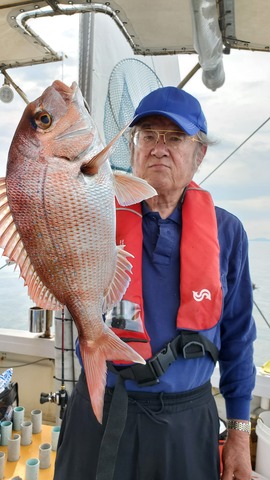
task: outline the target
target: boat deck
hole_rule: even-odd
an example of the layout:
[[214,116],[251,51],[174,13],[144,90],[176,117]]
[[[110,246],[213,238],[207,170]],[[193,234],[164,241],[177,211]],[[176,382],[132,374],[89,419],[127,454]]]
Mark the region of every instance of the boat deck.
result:
[[[27,446],[20,446],[20,457],[17,462],[13,462],[7,461],[7,446],[0,446],[0,451],[4,451],[6,455],[5,459],[4,476],[4,480],[12,480],[14,477],[18,480],[20,478],[23,480],[25,477],[26,461],[30,458],[39,458],[39,446],[43,443],[51,443],[51,434],[52,426],[46,425],[42,425],[42,430],[40,433],[32,435],[32,441],[31,445]],[[55,451],[51,451],[51,466],[46,469],[39,469],[39,480],[52,480],[54,471],[54,465],[56,453]],[[14,433],[20,433],[19,431]]]

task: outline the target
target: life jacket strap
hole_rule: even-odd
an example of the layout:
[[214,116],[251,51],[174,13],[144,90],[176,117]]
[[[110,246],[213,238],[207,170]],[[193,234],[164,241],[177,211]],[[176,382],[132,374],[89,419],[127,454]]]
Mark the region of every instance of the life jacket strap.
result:
[[174,339],[166,344],[165,347],[152,357],[146,361],[146,365],[136,364],[127,367],[123,367],[114,365],[110,362],[106,362],[110,371],[119,375],[126,380],[135,380],[139,386],[150,386],[159,383],[159,379],[167,370],[172,363],[181,355],[186,359],[191,359],[203,357],[208,353],[212,358],[215,364],[218,358],[218,347],[206,337],[198,332],[186,331],[181,331]]

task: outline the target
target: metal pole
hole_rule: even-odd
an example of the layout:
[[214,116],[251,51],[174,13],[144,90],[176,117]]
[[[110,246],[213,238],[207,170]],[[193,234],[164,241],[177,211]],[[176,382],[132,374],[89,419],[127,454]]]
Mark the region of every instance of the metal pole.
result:
[[180,82],[177,88],[182,89],[184,86],[194,75],[201,67],[202,66],[198,63],[197,63],[184,79]]
[[2,69],[1,72],[4,76],[9,84],[11,84],[16,91],[21,97],[25,102],[27,104],[29,104],[29,101],[25,93],[21,90],[19,86],[15,84],[15,83],[12,79],[7,73],[5,69]]

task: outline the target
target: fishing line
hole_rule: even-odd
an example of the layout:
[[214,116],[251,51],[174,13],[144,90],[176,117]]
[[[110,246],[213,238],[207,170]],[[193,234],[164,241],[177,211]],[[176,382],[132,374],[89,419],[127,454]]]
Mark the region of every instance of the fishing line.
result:
[[253,302],[259,312],[264,320],[268,327],[270,328],[270,324],[267,320],[263,313],[260,309],[258,305],[257,304],[253,298]]
[[242,147],[245,143],[261,129],[270,119],[270,117],[268,117],[259,127],[242,142],[231,154],[227,157],[211,172],[198,184],[200,185],[205,181],[214,173],[230,158]]

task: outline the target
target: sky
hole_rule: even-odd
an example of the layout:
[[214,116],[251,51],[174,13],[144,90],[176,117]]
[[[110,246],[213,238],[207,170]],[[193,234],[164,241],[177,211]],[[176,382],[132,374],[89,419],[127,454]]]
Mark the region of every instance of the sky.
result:
[[[237,215],[243,223],[248,235],[249,239],[262,238],[270,239],[270,119],[270,90],[269,86],[270,72],[270,53],[232,51],[230,55],[223,56],[226,79],[225,84],[214,92],[206,88],[202,82],[200,69],[184,88],[188,92],[197,97],[201,104],[208,122],[209,135],[217,143],[209,148],[204,161],[194,180],[211,192],[215,203]],[[58,52],[64,52],[68,54],[64,61],[55,63],[9,70],[9,74],[25,93],[30,101],[36,98],[57,78],[68,84],[78,80],[78,17],[73,16],[62,19],[50,19],[50,27],[34,28],[48,44]],[[6,165],[9,147],[17,125],[26,105],[16,92],[13,101],[8,104],[0,103],[0,143],[1,147],[0,168],[0,176],[5,176]],[[181,79],[185,76],[198,61],[197,55],[182,55],[179,59]],[[202,181],[265,121],[265,125],[220,168],[205,181]],[[5,80],[0,74],[0,82]]]
[[[250,238],[264,237],[270,239],[270,112],[270,91],[269,87],[270,71],[270,57],[265,53],[232,51],[229,56],[223,56],[226,79],[225,84],[214,92],[210,91],[202,84],[200,70],[196,75],[184,88],[199,99],[208,122],[209,134],[217,143],[209,149],[196,180],[199,183],[264,123],[267,122],[257,132],[208,179],[201,185],[212,193],[215,203],[237,215],[243,223]],[[187,66],[193,63],[190,58],[182,60],[181,56],[180,63],[180,70],[184,76]]]

